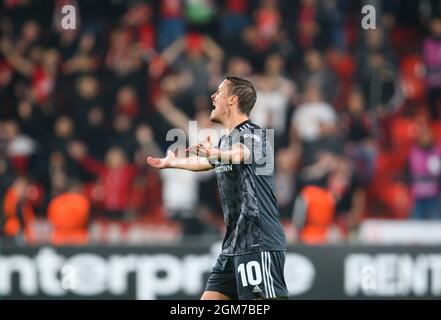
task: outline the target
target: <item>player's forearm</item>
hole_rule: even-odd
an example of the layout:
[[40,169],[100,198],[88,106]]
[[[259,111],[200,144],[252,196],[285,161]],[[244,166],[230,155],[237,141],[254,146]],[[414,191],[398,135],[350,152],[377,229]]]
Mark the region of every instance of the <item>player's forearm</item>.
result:
[[247,149],[242,146],[237,145],[239,146],[233,146],[233,148],[226,150],[217,149],[213,149],[213,154],[208,158],[215,160],[216,160],[222,163],[226,163],[231,164],[231,163],[236,164],[242,163],[244,161],[249,158],[249,153]]
[[172,168],[181,169],[192,171],[204,171],[212,169],[213,167],[210,163],[206,158],[196,157],[188,157],[184,158],[175,158],[171,160],[169,165],[168,168]]

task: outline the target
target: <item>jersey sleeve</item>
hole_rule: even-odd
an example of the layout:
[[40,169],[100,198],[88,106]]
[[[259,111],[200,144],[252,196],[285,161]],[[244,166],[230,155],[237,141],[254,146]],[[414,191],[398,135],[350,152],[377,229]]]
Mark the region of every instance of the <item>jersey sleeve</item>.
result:
[[215,168],[217,161],[216,159],[208,159],[209,164],[213,167],[211,168]]

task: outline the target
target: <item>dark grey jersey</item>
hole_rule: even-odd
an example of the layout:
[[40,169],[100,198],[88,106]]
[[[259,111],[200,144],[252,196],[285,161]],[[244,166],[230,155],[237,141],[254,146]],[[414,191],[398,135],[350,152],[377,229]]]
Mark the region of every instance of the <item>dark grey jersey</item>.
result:
[[281,224],[274,191],[274,181],[273,177],[274,161],[273,151],[266,132],[248,120],[239,125],[230,133],[221,137],[218,147],[222,149],[229,149],[233,144],[241,143],[249,149],[251,153],[250,159],[241,164],[221,163],[217,161],[211,162],[215,168],[224,214],[224,219],[226,226],[226,234],[223,242],[222,253],[228,255],[232,255],[256,252],[264,250],[286,250],[286,239],[284,230]]

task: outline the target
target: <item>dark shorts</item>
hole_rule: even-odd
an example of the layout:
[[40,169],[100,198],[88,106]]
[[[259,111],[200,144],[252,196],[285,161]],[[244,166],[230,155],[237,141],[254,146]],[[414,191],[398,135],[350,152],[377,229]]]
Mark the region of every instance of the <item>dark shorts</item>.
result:
[[281,299],[289,297],[284,277],[285,251],[265,251],[254,253],[232,256],[220,255],[209,276],[205,290],[219,292],[229,297],[234,300],[269,299]]

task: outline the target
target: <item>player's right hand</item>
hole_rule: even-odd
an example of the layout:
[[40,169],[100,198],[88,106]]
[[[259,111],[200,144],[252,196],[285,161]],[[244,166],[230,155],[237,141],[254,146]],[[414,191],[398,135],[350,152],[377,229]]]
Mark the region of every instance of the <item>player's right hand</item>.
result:
[[149,165],[151,166],[159,169],[168,168],[172,167],[172,161],[176,158],[175,154],[171,151],[167,151],[167,156],[163,158],[154,158],[150,156],[148,156],[146,160]]

